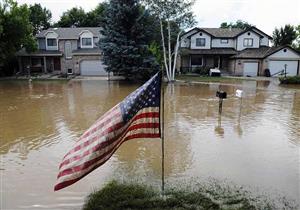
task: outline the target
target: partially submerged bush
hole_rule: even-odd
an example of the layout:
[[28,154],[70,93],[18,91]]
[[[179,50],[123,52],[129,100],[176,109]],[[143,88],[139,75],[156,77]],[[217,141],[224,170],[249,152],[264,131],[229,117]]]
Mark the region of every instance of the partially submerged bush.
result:
[[281,84],[300,84],[300,76],[290,76],[286,77],[280,77],[279,79]]

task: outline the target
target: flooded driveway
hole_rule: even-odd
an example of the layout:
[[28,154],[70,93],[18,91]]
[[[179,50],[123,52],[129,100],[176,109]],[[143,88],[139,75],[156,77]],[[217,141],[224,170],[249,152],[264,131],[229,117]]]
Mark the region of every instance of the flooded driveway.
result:
[[[295,200],[300,198],[300,87],[283,87],[268,81],[243,81],[235,84],[175,84],[166,86],[165,105],[165,147],[166,151],[165,162],[166,187],[177,183],[195,180],[200,181],[213,178],[243,186],[254,191],[272,196],[282,195]],[[77,137],[98,118],[138,86],[118,82],[96,81],[45,82],[34,82],[30,84],[26,81],[2,81],[0,85],[0,141],[1,205],[2,209],[80,209],[86,196],[93,190],[99,188],[112,179],[144,181],[148,184],[159,186],[161,170],[161,153],[159,140],[134,140],[124,143],[108,162],[75,184],[58,192],[53,191],[59,164],[62,158],[74,143]],[[218,100],[215,96],[215,92],[220,89],[228,92],[228,99],[224,100],[222,118],[218,117]],[[236,89],[243,89],[246,95],[242,102],[234,96]]]

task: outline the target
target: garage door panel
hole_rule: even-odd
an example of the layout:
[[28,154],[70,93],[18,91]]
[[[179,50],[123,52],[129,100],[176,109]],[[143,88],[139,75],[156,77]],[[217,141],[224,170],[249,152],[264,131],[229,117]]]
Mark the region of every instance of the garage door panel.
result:
[[105,72],[105,67],[102,62],[103,61],[95,60],[83,60],[80,65],[81,75],[88,76],[106,76],[107,74],[106,70]]
[[[269,61],[269,68],[271,75],[275,74],[285,69],[285,64],[286,66],[286,71],[288,76],[293,76],[297,75],[298,61],[284,61],[273,60]],[[279,76],[278,74],[277,76]]]
[[244,62],[243,75],[244,76],[250,76],[254,77],[257,76],[258,68],[258,62]]

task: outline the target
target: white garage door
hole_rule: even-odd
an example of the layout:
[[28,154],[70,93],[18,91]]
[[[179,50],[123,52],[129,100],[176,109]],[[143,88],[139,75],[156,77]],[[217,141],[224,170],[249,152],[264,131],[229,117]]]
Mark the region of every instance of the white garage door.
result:
[[105,67],[100,60],[85,60],[80,63],[80,67],[81,75],[88,76],[107,76],[107,73],[104,68]]
[[243,75],[244,76],[250,76],[254,77],[257,76],[258,68],[258,62],[244,62]]
[[[270,61],[269,62],[269,67],[271,75],[275,74],[276,73],[285,69],[285,65],[286,65],[286,69],[287,75],[292,76],[298,75],[297,74],[298,61],[284,61],[272,60]],[[278,75],[277,75],[275,76],[280,76]]]

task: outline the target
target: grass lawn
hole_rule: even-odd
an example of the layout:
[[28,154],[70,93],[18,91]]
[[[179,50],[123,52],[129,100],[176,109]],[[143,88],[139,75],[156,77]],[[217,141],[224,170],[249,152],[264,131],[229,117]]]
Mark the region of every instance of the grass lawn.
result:
[[[197,188],[198,185],[191,187],[196,188],[192,191],[182,190],[172,190],[166,191],[164,196],[161,196],[158,191],[144,185],[128,183],[123,184],[113,181],[103,188],[90,194],[86,199],[83,209],[86,210],[110,210],[129,209],[133,210],[144,209],[154,209],[158,210],[167,209],[206,209],[211,210],[226,209],[247,210],[262,209],[266,210],[271,209],[276,209],[272,203],[266,199],[262,199],[262,197],[253,198],[250,194],[241,188],[221,187],[217,184],[206,186],[200,186]],[[287,202],[284,202],[283,206],[287,209],[296,209]]]
[[253,80],[253,78],[248,78],[250,79],[245,78],[241,78],[235,77],[234,78],[228,77],[212,77],[208,76],[190,75],[179,75],[175,77],[177,78],[175,79],[190,82],[232,82],[240,82],[242,80]]

